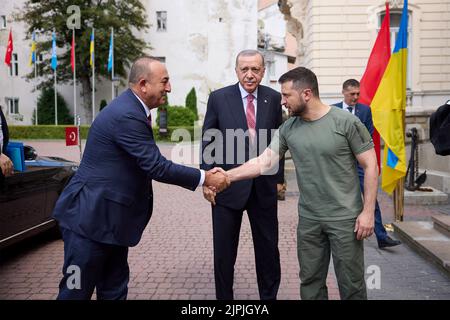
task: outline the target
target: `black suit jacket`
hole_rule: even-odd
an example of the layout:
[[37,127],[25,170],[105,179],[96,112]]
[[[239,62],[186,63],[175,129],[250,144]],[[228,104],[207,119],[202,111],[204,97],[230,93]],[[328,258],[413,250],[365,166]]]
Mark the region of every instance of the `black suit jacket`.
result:
[[[240,129],[244,132],[248,130],[247,122],[242,99],[238,83],[215,91],[210,94],[203,126],[201,163],[200,167],[206,171],[217,166],[227,170],[236,167],[249,160],[251,150],[248,137],[239,143],[237,138],[233,136],[233,132]],[[254,183],[255,185],[258,202],[262,207],[271,207],[277,200],[277,194],[276,183],[283,183],[284,177],[284,158],[278,171],[275,175],[266,175],[253,179],[235,182],[227,189],[216,196],[216,204],[238,210],[243,209],[250,195]],[[270,143],[272,135],[282,122],[281,95],[276,91],[268,87],[260,85],[258,89],[256,117],[256,128],[258,137],[257,150],[253,151],[253,155],[259,155]],[[213,129],[213,137],[205,133]],[[264,137],[264,129],[268,133]],[[211,154],[213,158],[207,156]],[[218,138],[219,135],[224,139]]]
[[6,150],[9,140],[9,132],[5,116],[4,116],[3,112],[0,106],[0,116],[1,126],[3,134],[3,146],[1,152],[5,154]]

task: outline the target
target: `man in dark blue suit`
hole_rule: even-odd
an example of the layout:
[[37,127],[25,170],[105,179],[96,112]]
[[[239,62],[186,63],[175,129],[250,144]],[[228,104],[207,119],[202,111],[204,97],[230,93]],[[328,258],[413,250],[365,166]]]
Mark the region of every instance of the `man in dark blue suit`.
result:
[[2,181],[5,176],[10,176],[13,172],[13,164],[9,157],[5,155],[9,139],[9,132],[5,116],[0,105],[0,181]]
[[[344,98],[342,102],[335,104],[335,106],[348,111],[358,117],[360,120],[366,127],[372,136],[374,130],[371,111],[370,107],[366,105],[358,103],[360,91],[360,83],[354,79],[349,79],[344,82],[342,91]],[[377,240],[379,248],[392,247],[401,244],[400,241],[392,239],[387,233],[382,221],[381,211],[377,200],[375,206],[375,226],[374,230]],[[358,164],[358,172],[361,191],[364,192],[364,171]]]
[[[209,97],[203,127],[202,156],[201,168],[206,170],[218,166],[226,170],[236,167],[263,151],[270,142],[273,131],[282,123],[281,98],[280,94],[271,88],[259,85],[265,72],[263,56],[257,50],[245,50],[238,54],[235,68],[239,83],[214,91]],[[240,229],[244,210],[247,211],[253,238],[257,279],[260,297],[263,301],[276,299],[280,281],[280,265],[278,245],[277,183],[283,183],[283,165],[281,165],[278,173],[238,182],[216,197],[213,191],[204,188],[204,196],[213,204],[212,209],[215,285],[217,300],[233,300],[234,265],[237,257]]]
[[176,185],[192,190],[201,185],[209,186],[218,192],[225,188],[229,182],[223,173],[207,172],[173,163],[162,156],[153,138],[150,115],[150,109],[157,107],[165,102],[167,93],[171,91],[168,73],[164,65],[151,57],[141,57],[132,64],[129,77],[129,89],[111,102],[97,117],[91,126],[83,158],[78,170],[57,201],[53,215],[60,225],[64,242],[64,256],[63,277],[60,283],[58,299],[90,299],[95,288],[98,299],[126,299],[128,289],[129,271],[127,259],[128,247],[134,246],[138,243],[151,216],[153,203],[152,180]]

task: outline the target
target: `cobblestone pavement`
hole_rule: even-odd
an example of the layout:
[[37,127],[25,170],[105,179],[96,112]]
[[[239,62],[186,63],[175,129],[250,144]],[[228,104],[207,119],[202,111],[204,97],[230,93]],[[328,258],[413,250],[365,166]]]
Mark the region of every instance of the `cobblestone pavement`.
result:
[[[144,232],[141,242],[135,247],[130,249],[129,259],[130,269],[129,299],[214,299],[212,235],[210,207],[203,197],[200,189],[192,192],[178,187],[154,182],[155,201],[152,219]],[[366,241],[365,252],[368,283],[376,285],[372,280],[378,269],[380,276],[380,287],[368,290],[369,299],[450,299],[450,279],[443,274],[433,265],[418,255],[405,245],[398,246],[390,250],[379,250],[376,244],[376,239],[373,237]],[[63,242],[44,234],[2,253],[0,260],[0,299],[54,299],[57,293],[63,259]],[[292,172],[288,172],[288,195],[285,201],[279,201],[279,245],[281,257],[282,277],[278,298],[285,300],[294,300],[299,299],[298,263],[296,250],[297,202],[298,197],[292,184],[295,179]],[[258,298],[252,241],[248,220],[245,215],[241,231],[239,249],[235,275],[235,298],[245,300]],[[33,145],[41,155],[55,155],[76,161],[78,155],[76,147],[65,147],[63,141],[30,141],[26,143]],[[415,206],[405,208],[405,219],[427,219],[432,214],[437,212],[440,208]],[[391,200],[382,192],[379,197],[385,223],[391,222],[393,217]],[[331,265],[327,282],[329,289],[330,299],[340,299],[332,266]],[[171,158],[173,145],[161,144],[160,147],[163,154]]]

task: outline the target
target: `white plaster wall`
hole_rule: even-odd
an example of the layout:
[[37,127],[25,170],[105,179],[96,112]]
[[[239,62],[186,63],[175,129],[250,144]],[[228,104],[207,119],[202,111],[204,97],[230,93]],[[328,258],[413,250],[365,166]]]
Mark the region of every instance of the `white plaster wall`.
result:
[[[239,51],[250,48],[256,49],[257,0],[247,1],[217,0],[216,1],[200,0],[191,1],[185,0],[172,1],[156,0],[150,0],[145,2],[150,23],[154,25],[148,34],[142,35],[152,46],[151,55],[166,57],[166,63],[171,79],[172,91],[169,95],[169,104],[174,105],[184,105],[186,96],[193,86],[197,94],[197,105],[201,120],[205,112],[209,92],[222,87],[237,82],[234,67],[235,57]],[[167,32],[156,31],[156,11],[167,11]]]
[[[25,81],[24,76],[34,69],[28,65],[29,61],[30,47],[30,41],[25,39],[25,27],[23,23],[19,23],[8,20],[6,29],[0,29],[0,55],[1,59],[0,68],[0,103],[7,117],[8,123],[13,124],[31,124],[31,117],[36,105],[36,100],[37,94],[32,92],[34,83]],[[14,47],[13,53],[18,53],[19,67],[19,76],[10,76],[9,67],[4,63],[4,59],[6,51],[9,34],[11,26],[12,28],[13,45]],[[6,101],[6,97],[14,97],[19,98],[19,114],[23,115],[23,121],[16,121],[10,116]],[[18,1],[3,1],[0,7],[0,14],[10,18],[11,13],[22,6],[23,0]]]
[[[169,96],[170,105],[184,105],[186,96],[193,86],[197,90],[198,106],[201,119],[206,110],[206,104],[209,92],[237,81],[234,69],[235,56],[243,49],[256,49],[257,39],[257,0],[176,0],[172,1],[162,0],[142,0],[147,12],[148,21],[152,26],[147,33],[137,31],[136,34],[149,42],[153,49],[148,54],[165,57],[173,89]],[[34,84],[26,82],[22,77],[10,78],[8,69],[3,63],[0,67],[0,104],[6,109],[4,97],[9,96],[19,97],[20,113],[24,115],[24,120],[19,124],[31,124],[31,118],[37,95],[31,92]],[[24,41],[24,27],[13,21],[6,30],[0,30],[0,52],[5,53],[9,28],[12,24],[15,52],[19,53],[19,71],[21,77],[32,69],[27,65],[30,49],[30,40]],[[111,100],[111,84],[109,80],[96,81],[96,114],[102,99]],[[8,0],[1,3],[0,15],[10,16],[13,7],[22,7],[25,0]],[[167,32],[156,32],[156,11],[168,11]],[[73,85],[58,86],[58,92],[62,94],[73,111]],[[81,102],[81,86],[77,89],[79,109]],[[86,123],[84,110],[82,115],[82,123]],[[119,87],[119,94],[126,87]],[[91,113],[90,105],[86,113]]]

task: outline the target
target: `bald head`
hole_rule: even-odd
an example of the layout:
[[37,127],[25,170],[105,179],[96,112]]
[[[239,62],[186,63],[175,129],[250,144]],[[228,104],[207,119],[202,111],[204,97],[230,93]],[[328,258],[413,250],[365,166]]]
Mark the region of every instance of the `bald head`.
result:
[[138,83],[140,79],[147,78],[150,74],[151,76],[151,65],[156,62],[161,63],[157,60],[149,56],[143,56],[135,60],[135,61],[132,65],[129,76],[129,83],[132,84],[136,84]]

